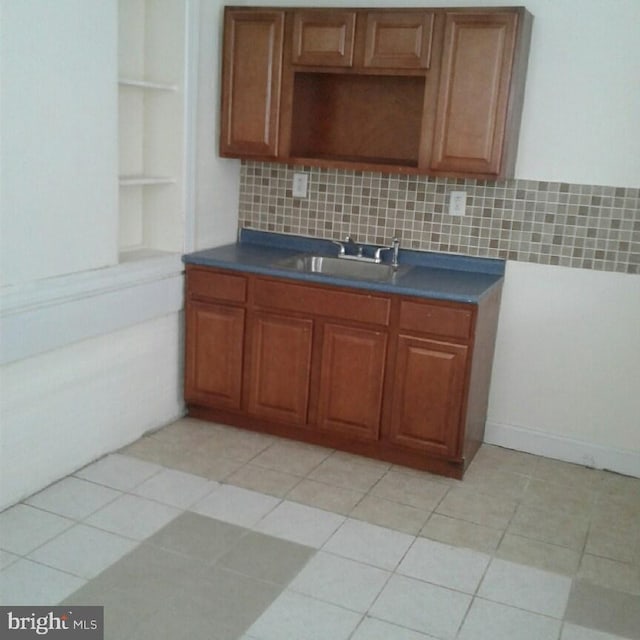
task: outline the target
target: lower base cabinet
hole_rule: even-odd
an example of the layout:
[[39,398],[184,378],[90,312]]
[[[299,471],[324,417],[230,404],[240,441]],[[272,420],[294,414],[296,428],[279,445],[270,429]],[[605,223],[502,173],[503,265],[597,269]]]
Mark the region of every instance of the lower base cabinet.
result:
[[458,444],[460,418],[464,403],[465,376],[467,368],[467,346],[409,336],[401,335],[398,339],[396,374],[393,392],[390,437],[392,442],[446,457],[454,457]]
[[297,439],[460,478],[482,442],[492,360],[500,295],[499,284],[477,304],[453,303],[314,284],[187,265],[185,397],[192,416]]
[[311,319],[294,318],[278,315],[258,313],[249,322],[250,357],[247,380],[248,403],[247,408],[250,415],[290,424],[307,425],[313,324]]

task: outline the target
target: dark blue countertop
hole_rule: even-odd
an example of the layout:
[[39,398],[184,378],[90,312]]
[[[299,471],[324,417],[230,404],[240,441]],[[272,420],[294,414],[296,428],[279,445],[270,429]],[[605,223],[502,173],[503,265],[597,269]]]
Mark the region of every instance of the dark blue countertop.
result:
[[[337,247],[328,240],[242,229],[238,243],[194,252],[184,256],[183,261],[187,264],[221,268],[292,279],[396,294],[431,298],[459,302],[476,303],[503,279],[505,264],[503,260],[400,249],[399,262],[401,266],[411,267],[392,281],[377,282],[312,273],[305,273],[278,266],[278,262],[298,254],[307,253],[330,256],[337,255]],[[366,256],[372,254],[376,247],[364,244]],[[389,261],[389,252],[385,252],[384,260]]]

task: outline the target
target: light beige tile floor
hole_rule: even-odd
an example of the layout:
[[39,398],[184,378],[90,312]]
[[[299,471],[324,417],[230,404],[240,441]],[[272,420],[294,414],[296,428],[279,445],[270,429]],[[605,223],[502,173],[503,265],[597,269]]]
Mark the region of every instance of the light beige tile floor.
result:
[[[118,639],[158,637],[159,629],[173,629],[175,618],[188,612],[200,616],[183,636],[251,640],[301,640],[306,637],[333,640],[427,640],[433,638],[468,640],[601,640],[640,639],[640,480],[485,445],[480,450],[462,482],[329,449],[184,418],[91,465],[0,514],[1,561],[0,603],[58,601],[75,592],[67,602],[105,603]],[[185,582],[186,596],[171,598],[171,606],[160,609],[156,598],[175,592],[174,582]],[[254,604],[243,609],[220,586],[220,580]],[[204,603],[209,592],[216,607],[192,608],[195,599]],[[202,628],[221,619],[226,621],[215,633]],[[147,618],[134,628],[142,608]]]
[[497,555],[508,560],[569,575],[577,575],[602,586],[621,585],[640,595],[640,480],[484,444],[461,481],[303,443],[187,418],[134,442],[122,452],[148,461],[200,474],[208,478],[320,508],[396,530]]

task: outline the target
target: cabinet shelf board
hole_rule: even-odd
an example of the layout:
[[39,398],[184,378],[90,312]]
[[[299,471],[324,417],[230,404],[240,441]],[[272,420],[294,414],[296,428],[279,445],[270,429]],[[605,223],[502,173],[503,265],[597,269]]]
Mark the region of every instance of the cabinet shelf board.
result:
[[176,179],[166,176],[129,175],[119,177],[119,183],[121,187],[140,186],[167,185],[176,183]]
[[162,83],[143,80],[139,80],[128,78],[120,78],[118,82],[120,86],[150,90],[169,91],[174,92],[178,91],[178,85],[167,83]]

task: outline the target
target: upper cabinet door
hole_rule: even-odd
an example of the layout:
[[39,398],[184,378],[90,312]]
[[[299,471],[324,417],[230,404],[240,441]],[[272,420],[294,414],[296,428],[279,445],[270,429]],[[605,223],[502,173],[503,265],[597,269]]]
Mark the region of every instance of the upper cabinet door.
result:
[[222,115],[220,153],[224,155],[240,154],[244,156],[276,157],[278,149],[279,114],[284,22],[285,11],[258,11],[233,8],[225,11],[222,93]]
[[396,12],[368,12],[366,20],[366,31],[364,61],[364,66],[372,68],[416,69],[428,69],[430,64],[434,16],[433,12],[421,11],[417,12],[407,10]]
[[502,169],[505,135],[507,129],[512,70],[516,48],[516,36],[520,14],[513,11],[476,11],[451,12],[446,15],[440,86],[437,108],[431,169],[435,171],[500,175]]
[[328,10],[303,10],[294,12],[293,25],[292,63],[296,65],[317,66],[350,67],[353,63],[354,41],[356,14],[352,11]]

